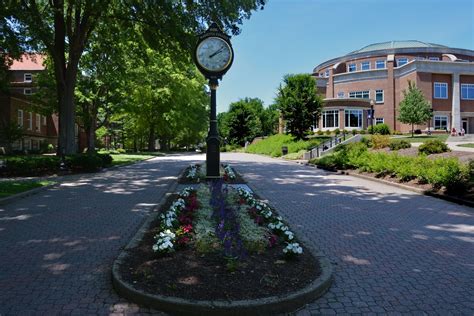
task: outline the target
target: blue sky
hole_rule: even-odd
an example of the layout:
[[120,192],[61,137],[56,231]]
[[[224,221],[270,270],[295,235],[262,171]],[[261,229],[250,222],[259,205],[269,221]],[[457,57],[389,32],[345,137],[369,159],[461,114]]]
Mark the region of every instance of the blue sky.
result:
[[278,87],[284,75],[290,73],[310,73],[315,66],[324,61],[347,53],[373,43],[395,40],[417,40],[445,45],[458,48],[474,49],[474,0],[308,0],[269,0],[264,10],[255,12],[249,20],[244,21],[241,34],[232,38],[235,55],[233,66],[221,81],[217,96],[218,112],[227,111],[229,104],[245,97],[257,97],[263,100],[266,106],[272,104]]

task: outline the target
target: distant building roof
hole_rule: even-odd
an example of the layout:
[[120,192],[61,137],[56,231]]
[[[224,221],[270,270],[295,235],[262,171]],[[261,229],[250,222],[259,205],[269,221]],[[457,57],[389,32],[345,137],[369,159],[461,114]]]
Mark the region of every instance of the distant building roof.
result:
[[372,44],[366,46],[358,50],[349,53],[346,55],[350,55],[358,53],[369,52],[373,51],[390,49],[405,48],[433,47],[442,48],[447,48],[447,46],[419,41],[417,40],[404,40],[402,41],[391,41]]
[[30,71],[39,70],[43,70],[46,68],[43,64],[45,60],[45,55],[37,54],[23,54],[23,56],[18,60],[14,60],[12,65],[10,66],[10,70],[32,70]]

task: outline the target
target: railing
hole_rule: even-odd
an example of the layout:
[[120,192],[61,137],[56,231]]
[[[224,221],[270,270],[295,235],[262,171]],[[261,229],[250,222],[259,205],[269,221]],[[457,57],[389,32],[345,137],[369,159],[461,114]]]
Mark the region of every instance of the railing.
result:
[[[347,134],[343,133],[339,135],[337,135],[326,141],[312,148],[304,155],[304,159],[310,160],[311,159],[320,157],[323,153],[334,147],[338,145],[346,140],[346,135]],[[308,156],[309,153],[309,158]]]

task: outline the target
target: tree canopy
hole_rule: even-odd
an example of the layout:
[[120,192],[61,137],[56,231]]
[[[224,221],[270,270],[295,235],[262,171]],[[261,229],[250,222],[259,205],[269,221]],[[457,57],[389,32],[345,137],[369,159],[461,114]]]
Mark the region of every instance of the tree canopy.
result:
[[399,113],[398,120],[403,123],[411,124],[411,132],[413,137],[415,124],[422,124],[427,122],[432,116],[431,105],[425,98],[422,91],[415,86],[412,81],[408,81],[408,90],[403,90],[404,99],[400,102],[399,107]]
[[283,80],[283,86],[279,86],[276,103],[286,123],[287,129],[290,133],[298,139],[303,139],[320,114],[322,107],[322,98],[316,92],[316,83],[314,78],[308,74],[298,74],[294,75],[286,75]]

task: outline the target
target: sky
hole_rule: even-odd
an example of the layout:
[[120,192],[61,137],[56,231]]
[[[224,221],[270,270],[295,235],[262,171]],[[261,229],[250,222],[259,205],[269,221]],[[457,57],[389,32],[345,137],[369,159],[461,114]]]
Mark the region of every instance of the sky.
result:
[[227,111],[230,103],[246,97],[261,98],[266,106],[272,104],[284,74],[311,73],[314,67],[329,59],[341,56],[370,44],[395,40],[418,40],[457,48],[474,49],[474,0],[269,0],[264,10],[254,12],[249,20],[244,20],[240,34],[231,38],[234,51],[234,63],[220,83],[217,93],[217,112]]

